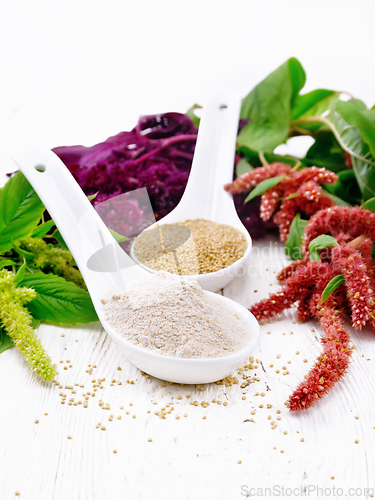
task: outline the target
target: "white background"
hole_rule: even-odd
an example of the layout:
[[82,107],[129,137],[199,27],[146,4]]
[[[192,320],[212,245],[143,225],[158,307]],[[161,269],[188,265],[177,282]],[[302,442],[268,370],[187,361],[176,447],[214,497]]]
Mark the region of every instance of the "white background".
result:
[[[250,487],[282,486],[296,488],[311,487],[311,498],[333,497],[333,487],[343,488],[343,499],[349,487],[375,487],[373,366],[374,340],[372,331],[352,334],[356,347],[351,368],[343,383],[311,410],[301,415],[289,415],[283,403],[317,357],[320,348],[317,324],[296,325],[292,311],[280,322],[262,326],[262,341],[257,352],[266,370],[260,372],[260,382],[241,391],[238,386],[227,389],[211,384],[200,393],[197,388],[163,387],[160,381],[143,379],[124,359],[98,325],[67,329],[40,326],[38,333],[55,363],[70,358],[74,367],[59,375],[63,385],[82,381],[89,390],[91,378],[85,371],[88,363],[97,363],[96,377],[108,377],[100,398],[110,402],[116,417],[124,404],[123,419],[112,423],[94,400],[88,409],[60,405],[60,389],[45,387],[33,378],[15,348],[0,355],[1,424],[0,429],[0,498],[15,498],[16,490],[27,499],[193,499],[241,499],[241,484]],[[78,144],[91,145],[135,125],[139,115],[171,111],[185,112],[192,104],[203,102],[216,87],[231,86],[246,95],[253,86],[291,56],[299,58],[307,73],[306,91],[321,87],[347,91],[372,106],[375,101],[374,15],[375,3],[371,0],[293,0],[167,1],[40,1],[0,0],[0,173],[14,170],[8,153],[15,147]],[[267,240],[273,250],[254,263],[256,274],[247,280],[236,279],[223,292],[247,307],[278,287],[274,273],[286,264],[281,244]],[[212,403],[208,409],[190,407],[187,392],[197,399],[229,401],[227,409]],[[165,422],[152,412],[173,400],[180,421],[170,414]],[[290,378],[277,375],[270,365],[291,360]],[[277,429],[271,431],[267,415],[280,409],[282,418]],[[272,404],[274,409],[261,411],[255,391],[266,391],[265,403]],[[136,420],[124,414],[132,401]],[[109,387],[112,376],[124,382],[122,386]],[[314,487],[328,488],[326,495],[317,495]],[[106,432],[95,429],[100,421],[108,427]],[[255,424],[247,422],[256,408]],[[135,379],[135,385],[126,384],[126,379]],[[259,256],[265,247],[258,242]]]
[[93,0],[40,1],[2,0],[0,14],[0,83],[1,167],[6,168],[8,149],[35,144],[53,146],[77,143],[90,145],[118,132],[133,128],[139,115],[171,111],[185,112],[194,102],[202,103],[214,88],[224,85],[236,88],[244,96],[263,78],[288,58],[294,56],[300,60],[307,73],[306,91],[321,87],[348,91],[372,106],[375,101],[374,89],[375,69],[373,24],[375,11],[375,3],[371,0],[294,0],[235,0],[145,1]]

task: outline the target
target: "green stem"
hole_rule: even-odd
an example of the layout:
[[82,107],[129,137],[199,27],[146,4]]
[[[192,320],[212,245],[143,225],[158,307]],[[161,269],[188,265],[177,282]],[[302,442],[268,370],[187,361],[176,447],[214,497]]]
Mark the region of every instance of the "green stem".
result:
[[259,158],[263,166],[268,166],[269,164],[265,157],[263,152],[259,152]]

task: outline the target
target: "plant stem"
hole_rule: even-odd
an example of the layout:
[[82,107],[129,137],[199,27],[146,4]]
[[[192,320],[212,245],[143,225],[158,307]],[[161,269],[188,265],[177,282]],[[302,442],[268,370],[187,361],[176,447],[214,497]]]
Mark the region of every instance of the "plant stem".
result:
[[171,137],[162,141],[160,146],[138,158],[133,163],[138,164],[151,157],[173,144],[180,142],[193,141],[197,139],[197,134],[184,134],[172,137]]
[[268,166],[269,164],[265,157],[263,152],[259,152],[259,158],[263,166]]

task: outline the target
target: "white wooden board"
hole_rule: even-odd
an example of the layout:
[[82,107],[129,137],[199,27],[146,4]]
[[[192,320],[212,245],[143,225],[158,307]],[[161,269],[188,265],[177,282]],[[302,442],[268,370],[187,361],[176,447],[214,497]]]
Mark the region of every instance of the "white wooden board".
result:
[[[297,324],[292,309],[278,320],[261,325],[262,333],[259,347],[254,354],[256,368],[235,375],[240,382],[227,387],[220,385],[189,386],[171,385],[153,378],[147,378],[129,363],[97,324],[66,329],[43,325],[37,330],[46,349],[58,366],[60,387],[44,385],[34,378],[15,348],[0,355],[1,424],[0,429],[0,498],[14,498],[17,493],[24,499],[193,499],[231,499],[258,496],[292,498],[309,494],[311,498],[324,498],[336,492],[343,498],[350,498],[350,488],[356,489],[356,498],[372,498],[374,478],[375,419],[373,381],[375,377],[373,358],[375,339],[372,331],[353,332],[353,341],[356,347],[349,371],[342,382],[314,407],[298,414],[290,414],[283,403],[307,371],[320,351],[320,329],[317,323]],[[222,293],[248,307],[279,287],[274,275],[286,262],[281,243],[271,237],[254,244],[254,261],[249,274],[230,283]],[[243,376],[260,379],[242,388]],[[93,381],[104,379],[93,398]],[[283,365],[290,373],[283,376]],[[210,402],[205,409],[201,402]],[[82,405],[87,397],[87,409]]]

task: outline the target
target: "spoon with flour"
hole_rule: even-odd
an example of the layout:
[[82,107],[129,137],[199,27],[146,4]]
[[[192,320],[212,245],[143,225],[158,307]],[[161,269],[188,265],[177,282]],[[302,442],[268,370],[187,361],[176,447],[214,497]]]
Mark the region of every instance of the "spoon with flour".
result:
[[[231,374],[247,359],[258,344],[260,332],[258,323],[254,317],[246,308],[227,298],[210,292],[203,292],[225,308],[229,308],[235,316],[246,324],[250,333],[248,341],[240,350],[221,357],[194,359],[163,355],[135,344],[126,339],[107,319],[103,299],[137,281],[150,276],[149,272],[139,266],[122,250],[77,183],[63,163],[52,151],[46,150],[17,151],[12,155],[15,162],[34,188],[57,226],[70,250],[83,276],[97,313],[103,327],[111,338],[116,342],[131,363],[143,371],[158,378],[169,381],[188,384],[207,383],[219,380]],[[93,255],[101,256],[93,266],[92,259]]]

